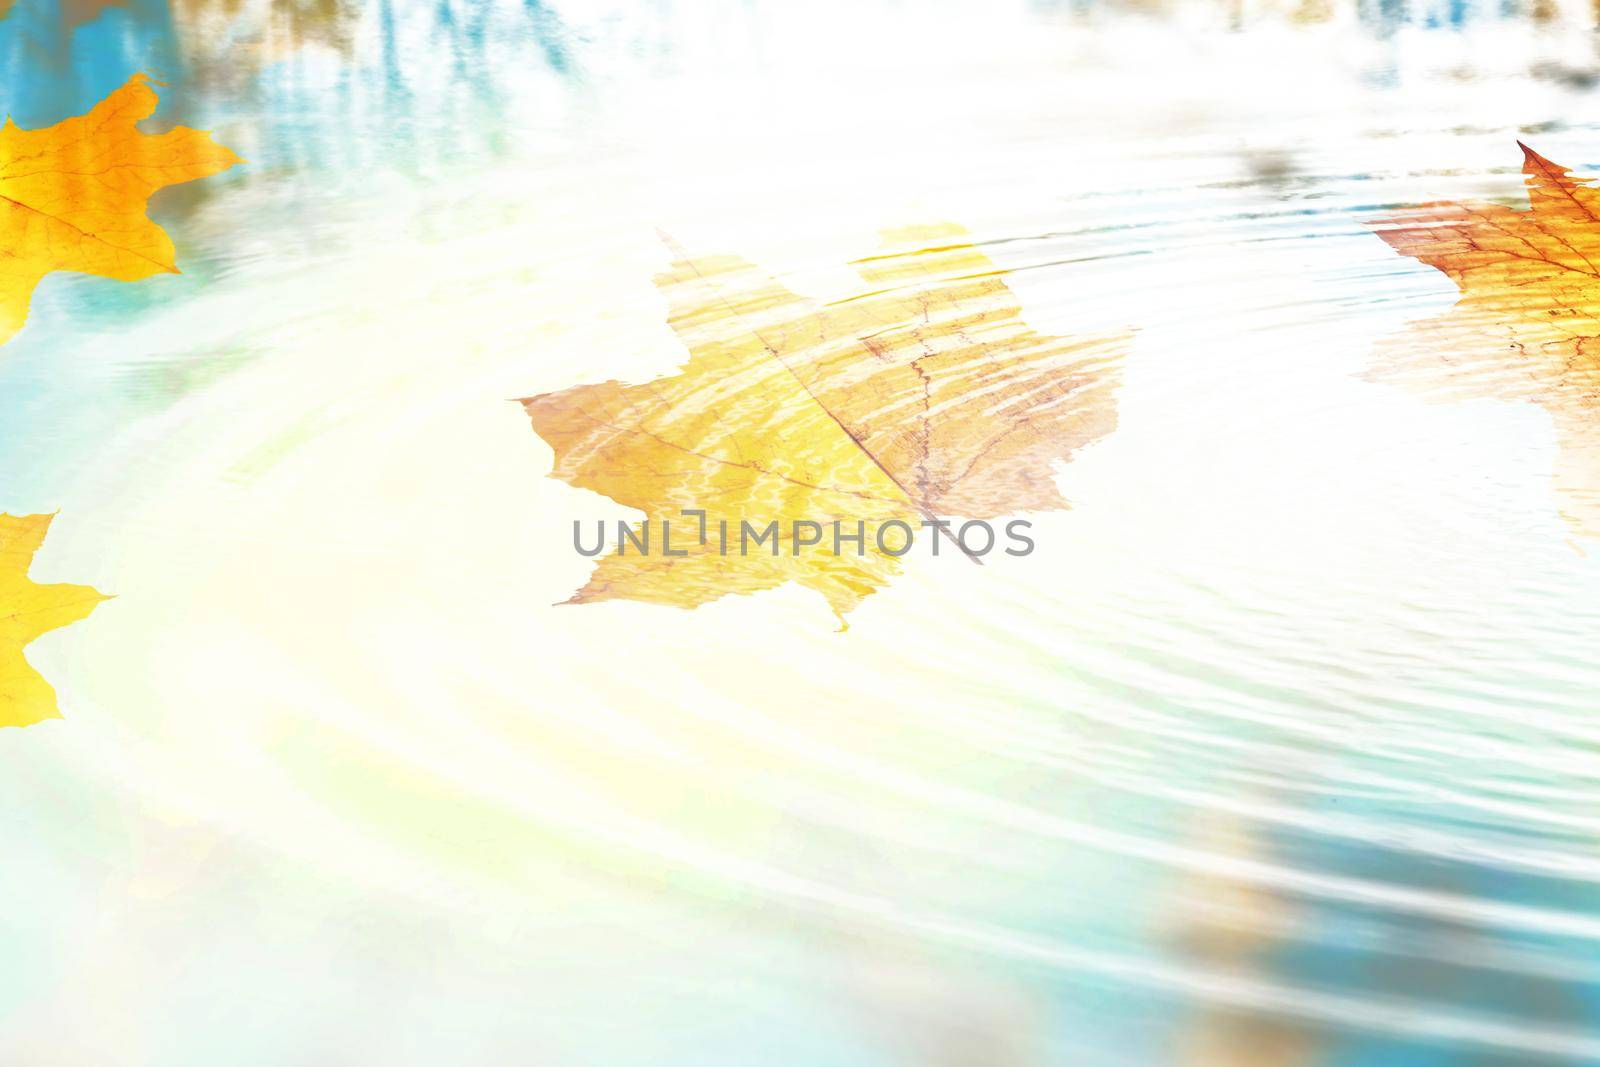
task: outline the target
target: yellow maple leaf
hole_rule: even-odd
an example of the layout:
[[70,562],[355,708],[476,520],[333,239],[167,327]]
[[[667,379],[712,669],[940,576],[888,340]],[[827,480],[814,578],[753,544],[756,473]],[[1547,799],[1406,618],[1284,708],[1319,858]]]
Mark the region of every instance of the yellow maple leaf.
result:
[[[644,531],[673,522],[683,556],[639,552],[604,555],[571,603],[626,598],[692,607],[731,593],[750,593],[793,581],[819,592],[841,618],[900,569],[901,533],[884,552],[871,533],[894,519],[915,526],[932,519],[986,520],[1014,513],[1068,507],[1054,484],[1052,466],[1114,429],[1119,362],[1131,336],[1127,331],[1067,338],[1039,335],[1022,320],[1020,304],[998,268],[951,224],[886,232],[887,250],[853,265],[871,287],[859,295],[823,305],[795,294],[746,261],[730,256],[688,257],[684,252],[656,282],[670,304],[669,323],[691,355],[679,374],[635,386],[612,381],[524,399],[534,429],[555,450],[554,476],[645,512]],[[705,510],[708,526],[726,521],[733,532],[780,523],[775,551],[727,552],[715,528],[701,544],[685,509]],[[793,533],[796,519],[870,533],[863,551],[848,544],[803,552]]]
[[69,584],[36,584],[27,574],[54,517],[50,515],[13,516],[0,514],[0,727],[29,725],[59,715],[53,688],[25,660],[22,649],[42,634],[85,618],[106,596],[89,587]]
[[179,126],[156,136],[140,132],[135,125],[155,112],[157,96],[144,75],[135,75],[86,114],[35,130],[22,130],[8,118],[0,131],[0,294],[0,345],[9,340],[25,323],[32,292],[44,275],[54,270],[76,271],[129,281],[177,271],[173,245],[167,234],[144,214],[149,196],[159,188],[216,174],[241,161],[232,151],[215,143],[207,133]]
[[1421,321],[1380,346],[1369,378],[1400,383],[1442,400],[1487,398],[1534,403],[1551,414],[1560,447],[1555,479],[1563,513],[1579,533],[1600,536],[1600,191],[1523,145],[1530,211],[1477,202],[1430,203],[1378,222],[1379,235],[1396,250],[1438,269],[1457,282],[1461,296],[1450,312]]

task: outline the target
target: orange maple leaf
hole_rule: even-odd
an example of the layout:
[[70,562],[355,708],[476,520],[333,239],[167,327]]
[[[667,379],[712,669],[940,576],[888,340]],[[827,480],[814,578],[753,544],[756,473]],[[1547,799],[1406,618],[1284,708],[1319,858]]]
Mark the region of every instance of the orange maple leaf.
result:
[[1380,236],[1399,252],[1435,267],[1456,281],[1462,295],[1449,312],[1419,322],[1380,346],[1370,379],[1402,383],[1439,399],[1489,398],[1534,403],[1551,414],[1561,447],[1555,477],[1563,513],[1580,534],[1600,535],[1600,192],[1522,144],[1530,206],[1527,211],[1481,202],[1433,202],[1378,222]]
[[87,113],[37,130],[23,130],[8,119],[0,130],[0,251],[0,345],[11,338],[25,322],[32,293],[43,276],[54,270],[78,271],[129,281],[177,271],[174,248],[168,235],[145,215],[148,197],[160,188],[218,173],[241,161],[232,151],[215,143],[206,132],[179,127],[158,135],[143,134],[135,125],[155,112],[158,98],[144,75],[135,75]]
[[[792,293],[754,266],[733,256],[683,255],[656,282],[670,304],[669,322],[691,355],[679,374],[638,385],[610,381],[524,399],[534,430],[555,449],[554,476],[645,512],[645,529],[673,521],[686,556],[605,554],[571,603],[626,598],[692,607],[731,593],[748,593],[795,581],[822,594],[840,618],[897,572],[900,560],[871,539],[863,552],[802,551],[791,537],[794,519],[868,530],[895,519],[914,526],[933,518],[984,520],[1014,513],[1068,507],[1054,484],[1052,467],[1113,430],[1116,419],[1114,392],[1129,332],[1065,338],[1041,335],[1026,325],[1001,270],[965,239],[960,227],[945,225],[887,233],[888,251],[853,264],[871,287],[859,295],[824,305]],[[777,552],[726,553],[717,534],[685,545],[683,509],[704,509],[710,523],[781,524]]]

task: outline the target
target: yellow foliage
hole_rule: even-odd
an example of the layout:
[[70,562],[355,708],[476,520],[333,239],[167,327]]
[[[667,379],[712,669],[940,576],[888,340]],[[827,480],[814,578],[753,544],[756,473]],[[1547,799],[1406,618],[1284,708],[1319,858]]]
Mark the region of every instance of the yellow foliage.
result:
[[[900,560],[877,549],[871,530],[890,520],[979,519],[1068,506],[1054,485],[1052,465],[1113,430],[1119,362],[1130,336],[1127,332],[1065,338],[1041,335],[1028,326],[1002,272],[953,225],[891,232],[886,251],[853,264],[870,287],[857,296],[824,305],[790,292],[757,267],[733,256],[688,257],[684,252],[656,282],[670,304],[669,323],[691,355],[679,374],[634,386],[610,380],[524,400],[535,430],[555,449],[554,476],[644,512],[648,529],[671,521],[681,557],[641,553],[604,555],[573,603],[626,597],[690,608],[730,593],[750,593],[793,581],[819,592],[841,617],[899,570]],[[723,553],[718,532],[699,545],[683,509],[704,509],[709,523],[782,527],[780,552]],[[790,537],[795,519],[869,530],[866,552],[795,551]]]
[[215,174],[240,161],[232,151],[215,143],[208,134],[179,126],[158,136],[140,132],[135,125],[155,112],[158,98],[143,75],[136,75],[85,114],[36,130],[23,130],[8,119],[0,131],[0,271],[0,345],[11,338],[25,322],[33,290],[46,273],[56,270],[78,271],[128,281],[177,271],[172,241],[145,213],[147,199],[159,188]]
[[27,574],[53,519],[51,515],[13,516],[0,514],[0,727],[29,725],[58,715],[54,689],[27,663],[22,650],[39,635],[83,619],[106,597],[90,587],[67,584],[37,585]]

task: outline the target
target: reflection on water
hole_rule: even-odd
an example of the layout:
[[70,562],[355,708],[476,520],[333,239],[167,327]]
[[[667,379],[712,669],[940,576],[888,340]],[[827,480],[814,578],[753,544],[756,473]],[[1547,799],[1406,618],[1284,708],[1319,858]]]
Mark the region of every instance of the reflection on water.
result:
[[[1517,138],[1578,171],[1600,160],[1593,8],[1585,3],[1346,3],[704,4],[15,2],[0,28],[8,110],[25,126],[83,111],[140,68],[169,82],[157,120],[208,128],[251,163],[155,199],[185,273],[134,285],[52,275],[24,332],[0,350],[0,511],[60,512],[34,574],[117,593],[92,619],[29,647],[67,719],[0,737],[7,877],[0,881],[0,1059],[22,1063],[451,1063],[1087,1065],[1509,1064],[1600,1061],[1600,865],[1596,767],[1600,564],[1573,549],[1551,483],[1559,441],[1548,411],[1490,396],[1442,406],[1365,375],[1380,344],[1453,305],[1452,282],[1384,245],[1371,224],[1412,203],[1467,199],[1522,207]],[[836,301],[860,286],[841,268],[883,227],[961,218],[1041,335],[1140,329],[1123,365],[1116,430],[1058,472],[1071,511],[1041,516],[1033,558],[909,568],[833,633],[824,607],[790,587],[683,611],[629,602],[557,608],[590,567],[570,551],[570,519],[638,516],[546,476],[553,460],[509,398],[667,375],[684,361],[651,278],[667,266],[657,226],[697,248],[737,248],[796,294]]]

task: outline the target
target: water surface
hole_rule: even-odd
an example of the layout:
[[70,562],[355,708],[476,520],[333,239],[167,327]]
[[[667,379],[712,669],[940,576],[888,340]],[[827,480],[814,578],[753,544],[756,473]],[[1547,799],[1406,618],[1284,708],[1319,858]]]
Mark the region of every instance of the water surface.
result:
[[[210,129],[250,164],[157,197],[152,214],[175,237],[183,273],[136,284],[52,275],[0,362],[0,509],[61,512],[33,576],[93,584],[118,598],[29,648],[67,717],[0,737],[4,853],[0,1049],[16,1063],[803,1065],[1493,1065],[1600,1061],[1600,789],[1596,769],[1600,564],[1561,516],[1549,415],[1517,403],[1442,404],[1365,378],[1376,344],[1455,300],[1449,279],[1388,249],[1370,223],[1404,205],[1465,196],[1521,204],[1519,138],[1579,172],[1600,164],[1593,10],[1541,4],[935,4],[151,3],[81,12],[19,0],[0,28],[8,111],[26,127],[82,111],[140,69],[168,82],[159,118]],[[739,254],[822,300],[847,295],[881,228],[950,220],[967,227],[1042,333],[1138,330],[1122,374],[1117,430],[1057,473],[1072,510],[1037,517],[1038,553],[976,568],[957,557],[919,560],[856,611],[842,636],[821,599],[792,586],[687,612],[629,602],[558,608],[589,570],[570,547],[570,520],[630,517],[611,501],[546,478],[552,457],[511,399],[601,380],[649,381],[683,362],[652,279],[671,259],[656,230],[697,252]]]

